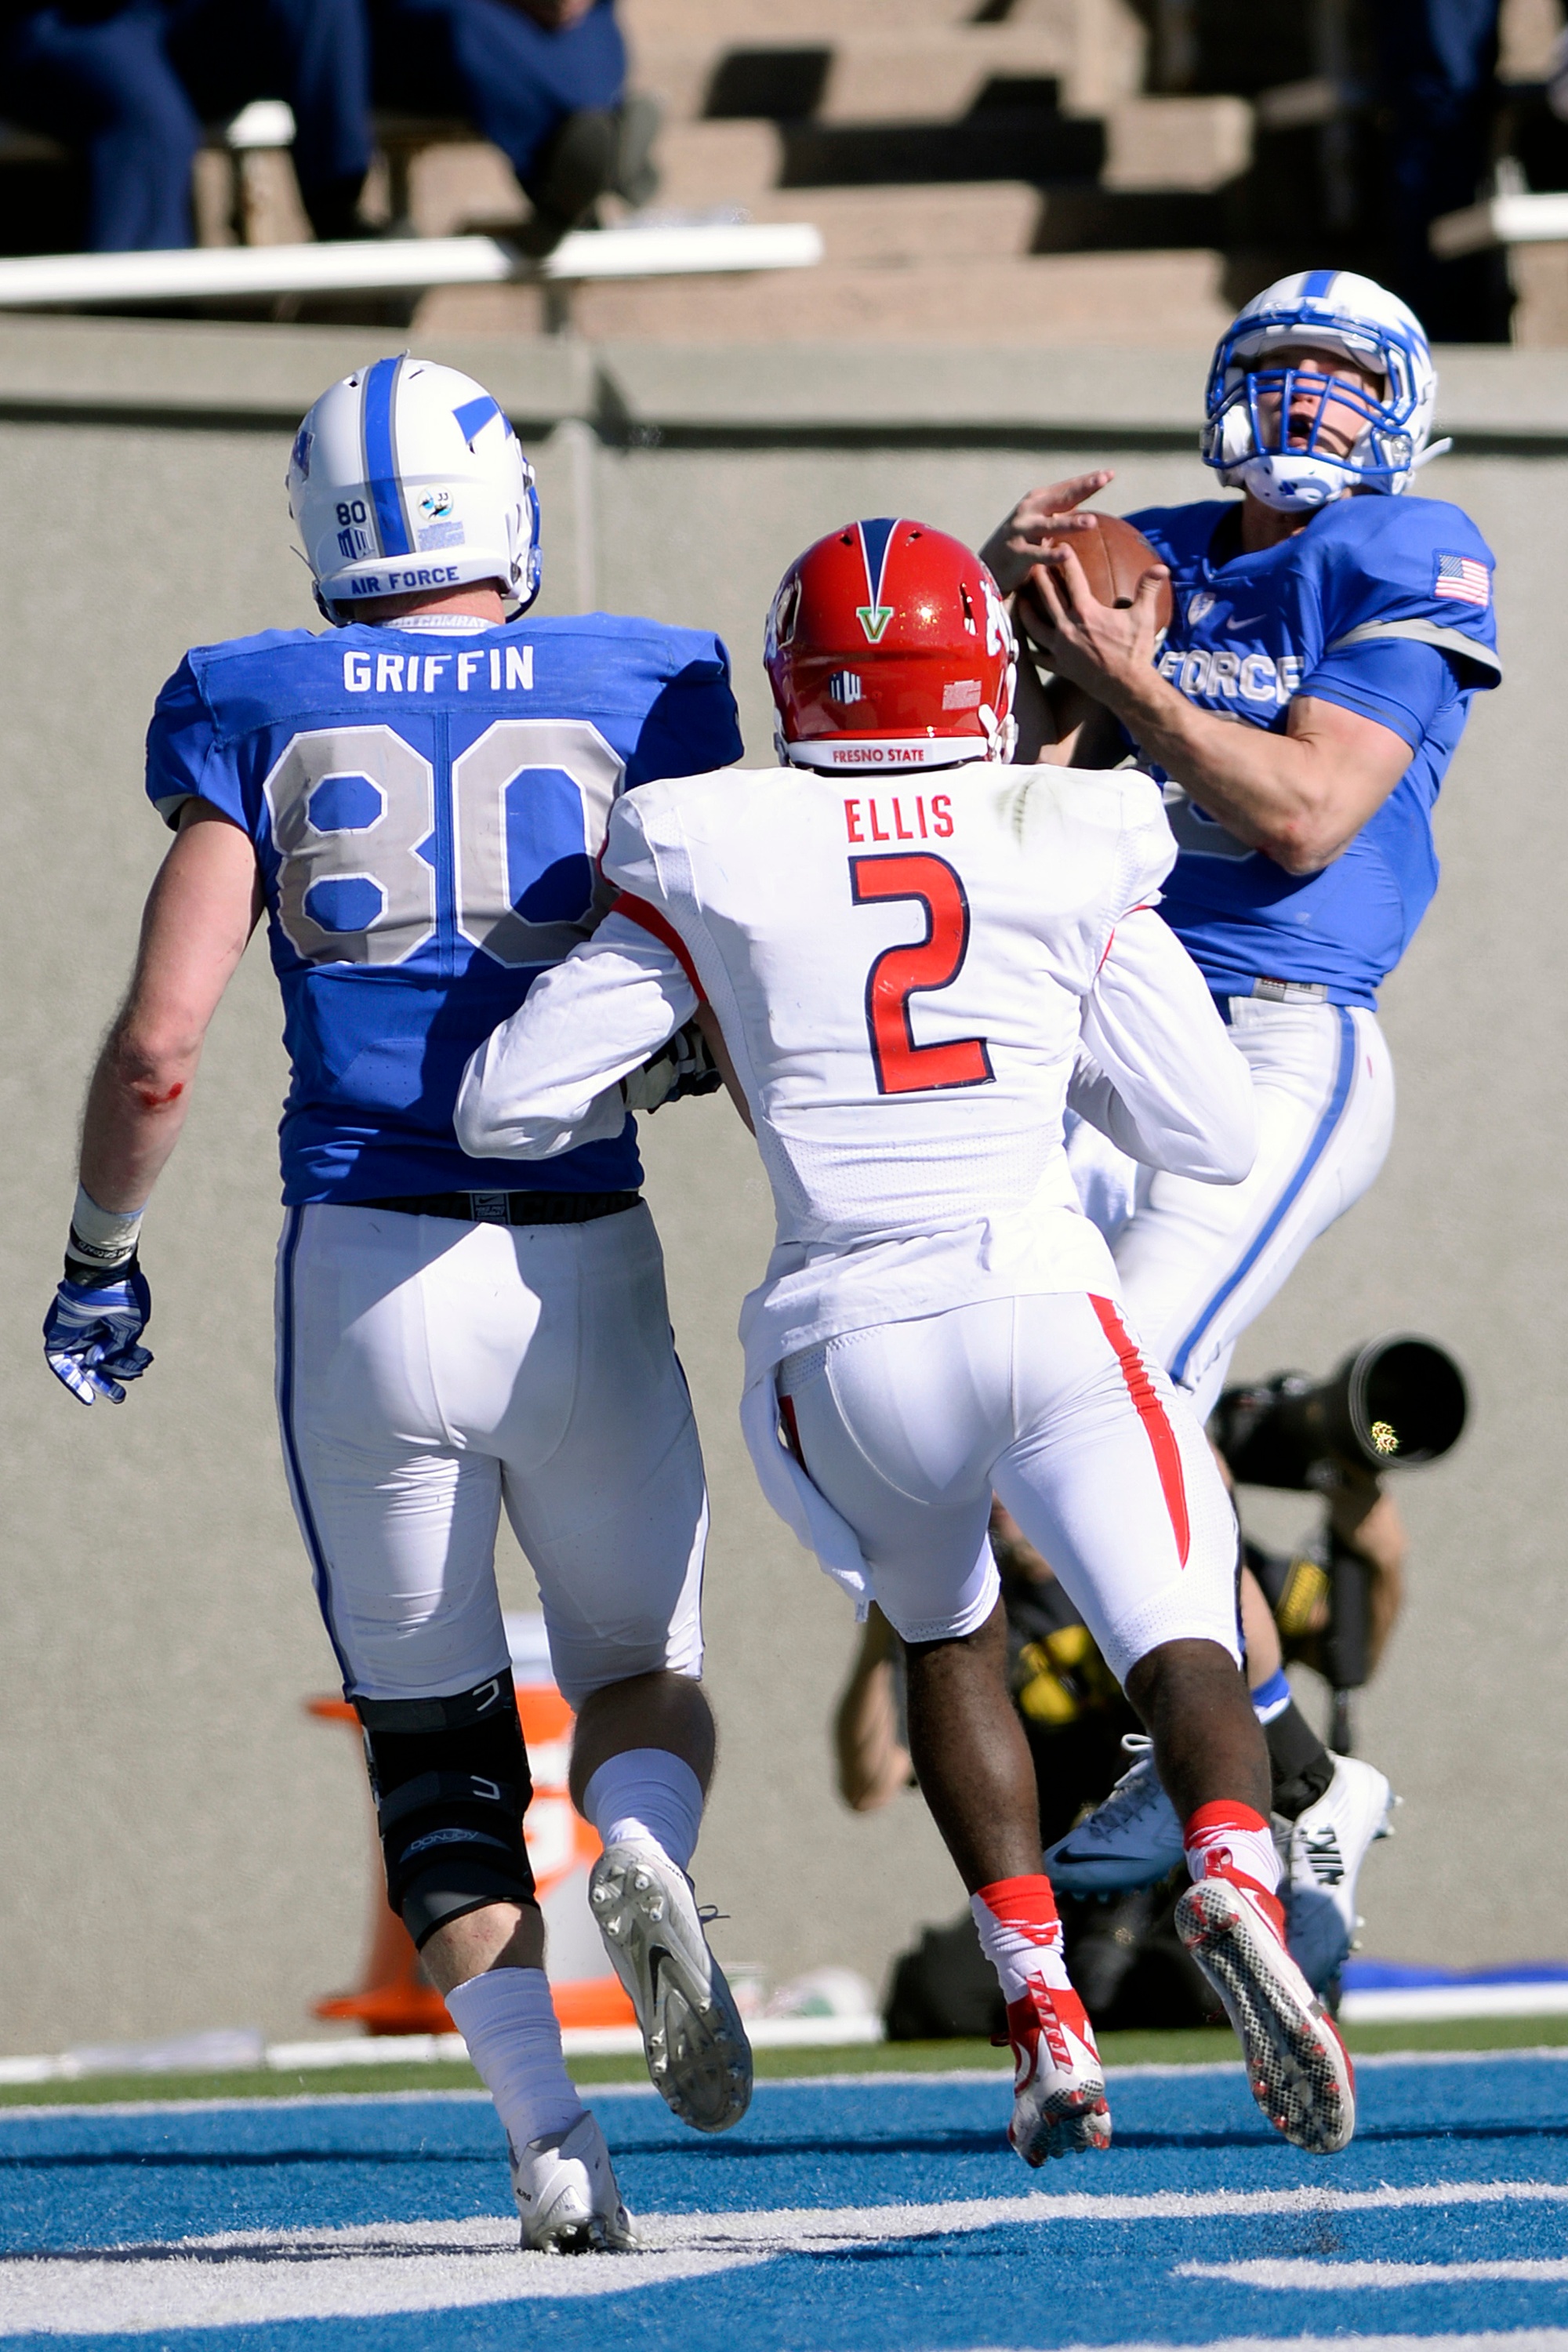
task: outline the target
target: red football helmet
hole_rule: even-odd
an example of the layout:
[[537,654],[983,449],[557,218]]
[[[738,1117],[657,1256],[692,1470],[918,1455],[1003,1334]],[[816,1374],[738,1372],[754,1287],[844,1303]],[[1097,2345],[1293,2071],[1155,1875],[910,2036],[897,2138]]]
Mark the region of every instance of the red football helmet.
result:
[[1016,649],[999,591],[984,564],[955,538],[910,520],[879,519],[855,522],[817,541],[790,566],[776,594],[767,625],[764,659],[778,714],[776,738],[782,760],[819,769],[922,769],[1010,758],[1017,729],[1013,711]]

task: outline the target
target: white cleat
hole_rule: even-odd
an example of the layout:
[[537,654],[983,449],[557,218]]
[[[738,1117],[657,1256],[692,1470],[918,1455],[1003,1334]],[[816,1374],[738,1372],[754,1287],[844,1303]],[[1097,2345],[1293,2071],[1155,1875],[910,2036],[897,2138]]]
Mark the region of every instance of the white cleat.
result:
[[545,2136],[511,2153],[512,2189],[521,2219],[521,2249],[556,2253],[613,2252],[635,2250],[637,2242],[620,2195],[601,2130],[591,2113],[585,2110],[565,2132]]
[[1075,1894],[1096,1895],[1131,1890],[1156,1882],[1184,1860],[1183,1827],[1157,1776],[1149,1737],[1132,1732],[1123,1737],[1122,1748],[1135,1759],[1100,1807],[1044,1853],[1044,1870],[1056,1888]]
[[710,1950],[689,1884],[683,1873],[654,1846],[625,1844],[609,1846],[595,1864],[590,1877],[589,1900],[614,1968],[634,2006],[642,2034],[650,2078],[675,2115],[696,2129],[717,2133],[735,2125],[749,2106],[752,2080],[752,2053],[745,2030],[724,1977]]
[[1008,2033],[1015,2061],[1015,2108],[1007,2137],[1016,2152],[1034,2168],[1049,2159],[1109,2148],[1112,2133],[1102,2070],[1091,2028],[1080,2000],[1068,1988],[1048,1987],[1037,1976],[1007,2011]]
[[1355,1900],[1358,1874],[1371,1844],[1389,1832],[1389,1819],[1394,1802],[1388,1780],[1371,1764],[1357,1759],[1335,1756],[1333,1777],[1324,1794],[1290,1823],[1281,1837],[1282,1887],[1289,1948],[1314,1991],[1322,1992],[1341,1970],[1351,1949],[1357,1925]]
[[1354,2072],[1339,2033],[1283,1943],[1279,1903],[1225,1876],[1214,1875],[1194,1883],[1175,1907],[1175,1925],[1184,1944],[1216,1991],[1243,2047],[1249,2084],[1259,2107],[1289,2142],[1310,2153],[1335,2153],[1349,2144],[1355,2126]]

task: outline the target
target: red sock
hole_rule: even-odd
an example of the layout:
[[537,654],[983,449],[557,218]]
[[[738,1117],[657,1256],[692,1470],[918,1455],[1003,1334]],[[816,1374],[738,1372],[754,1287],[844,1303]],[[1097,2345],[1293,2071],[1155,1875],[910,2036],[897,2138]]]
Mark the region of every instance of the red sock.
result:
[[1184,1837],[1190,1875],[1195,1880],[1221,1875],[1243,1886],[1258,1900],[1283,1938],[1284,1914],[1275,1895],[1279,1877],[1279,1857],[1268,1822],[1251,1808],[1236,1802],[1214,1801],[1197,1809],[1184,1825]]

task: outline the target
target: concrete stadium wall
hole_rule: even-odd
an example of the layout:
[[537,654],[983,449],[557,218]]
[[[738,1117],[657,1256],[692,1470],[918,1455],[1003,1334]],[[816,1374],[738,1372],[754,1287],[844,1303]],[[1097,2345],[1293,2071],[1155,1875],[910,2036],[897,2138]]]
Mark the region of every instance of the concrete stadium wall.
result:
[[[301,1711],[333,1678],[279,1470],[271,1402],[269,1282],[278,1221],[274,1127],[284,1078],[275,989],[254,949],[216,1023],[188,1130],[147,1223],[157,1367],[121,1410],[80,1411],[46,1375],[36,1332],[58,1267],[83,1079],[132,956],[141,900],[166,839],[141,793],[141,740],[153,693],[187,644],[313,617],[280,488],[291,424],[317,389],[389,340],[374,332],[12,321],[0,327],[0,499],[10,526],[0,596],[6,723],[0,742],[7,1202],[0,1237],[0,2045],[25,2052],[243,2022],[296,2037],[313,1998],[353,1980],[373,1894],[368,1813],[352,1740]],[[1446,886],[1385,1004],[1403,1091],[1399,1136],[1381,1184],[1327,1239],[1245,1343],[1239,1369],[1328,1368],[1360,1338],[1396,1324],[1442,1337],[1471,1374],[1475,1420],[1460,1452],[1400,1489],[1415,1538],[1409,1612],[1363,1710],[1364,1741],[1406,1797],[1398,1836],[1363,1879],[1370,1950],[1460,1965],[1568,1952],[1568,1885],[1552,1790],[1563,1729],[1563,1303],[1562,1016],[1561,547],[1568,537],[1568,359],[1458,352],[1446,371],[1462,448],[1430,481],[1472,511],[1497,551],[1508,687],[1479,706],[1441,805]],[[616,607],[718,628],[732,646],[751,757],[766,758],[771,729],[757,656],[766,598],[797,547],[850,514],[901,509],[976,539],[1023,488],[1102,457],[1118,467],[1115,506],[1203,494],[1190,440],[1204,354],[719,352],[500,343],[434,349],[494,384],[535,449],[546,520],[546,611]],[[728,1915],[719,1948],[773,1976],[841,1960],[878,1980],[916,1926],[956,1913],[962,1895],[916,1798],[855,1820],[833,1798],[826,1726],[853,1634],[845,1605],[761,1503],[736,1429],[738,1303],[764,1262],[772,1217],[752,1145],[721,1101],[679,1107],[645,1128],[649,1183],[713,1484],[709,1668],[724,1744],[699,1885]],[[528,1571],[514,1552],[501,1561],[508,1605],[531,1605]],[[1296,1533],[1310,1509],[1274,1499],[1259,1531]]]

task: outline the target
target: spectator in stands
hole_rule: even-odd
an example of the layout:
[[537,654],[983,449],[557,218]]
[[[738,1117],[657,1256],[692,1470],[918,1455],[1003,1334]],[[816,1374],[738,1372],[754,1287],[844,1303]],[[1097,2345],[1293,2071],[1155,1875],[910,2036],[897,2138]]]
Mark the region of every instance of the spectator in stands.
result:
[[588,218],[600,196],[613,190],[636,204],[646,200],[656,184],[648,156],[658,117],[649,100],[625,100],[626,51],[610,0],[371,0],[377,103],[396,112],[463,116],[507,155],[537,215],[549,228],[563,230]]
[[1440,262],[1429,250],[1428,234],[1433,219],[1471,205],[1485,191],[1489,175],[1500,0],[1377,0],[1367,12],[1376,40],[1380,102],[1384,122],[1388,182],[1389,284],[1416,312],[1432,341],[1507,341],[1510,331],[1510,297],[1504,256],[1496,250]]
[[293,157],[303,199],[319,236],[350,235],[373,144],[368,96],[368,44],[362,0],[62,0],[42,7],[0,0],[0,101],[7,117],[85,152],[90,176],[88,245],[99,252],[176,247],[193,243],[192,165],[207,121],[229,119],[256,97],[283,98],[293,110],[298,128]]

